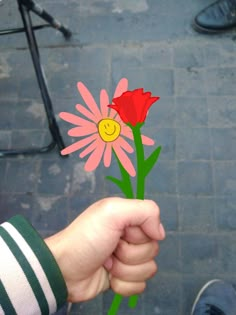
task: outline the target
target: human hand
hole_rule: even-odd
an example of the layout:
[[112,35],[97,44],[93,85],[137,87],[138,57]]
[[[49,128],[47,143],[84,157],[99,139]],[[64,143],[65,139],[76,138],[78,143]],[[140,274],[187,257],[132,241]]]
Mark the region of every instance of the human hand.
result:
[[115,292],[125,296],[142,293],[146,285],[146,280],[154,276],[157,270],[157,266],[154,259],[158,252],[158,241],[163,240],[165,236],[165,232],[160,220],[160,212],[156,203],[150,200],[139,200],[116,198],[108,198],[99,201],[93,204],[74,220],[68,227],[56,234],[46,239],[45,241],[55,258],[61,270],[67,286],[68,292],[68,302],[75,302],[85,301],[93,298],[110,287]]

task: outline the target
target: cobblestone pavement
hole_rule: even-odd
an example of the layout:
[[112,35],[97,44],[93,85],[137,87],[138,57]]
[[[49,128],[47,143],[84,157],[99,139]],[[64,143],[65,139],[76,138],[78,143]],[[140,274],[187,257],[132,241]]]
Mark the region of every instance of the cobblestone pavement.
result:
[[[163,146],[161,158],[147,182],[146,196],[157,201],[161,208],[162,219],[167,230],[167,237],[161,248],[157,261],[159,265],[159,274],[150,281],[135,310],[130,310],[125,299],[118,315],[188,315],[197,292],[206,281],[213,278],[236,279],[236,82],[236,31],[214,36],[201,35],[194,32],[191,27],[191,22],[195,14],[212,1],[205,0],[62,0],[40,0],[40,4],[72,29],[73,37],[68,42],[56,31],[49,29],[38,31],[37,36],[55,112],[74,111],[74,106],[81,101],[75,85],[80,80],[86,84],[98,101],[100,88],[106,88],[111,96],[120,77],[128,77],[130,89],[141,87],[162,98],[152,108],[145,127],[146,134],[155,139],[156,143]],[[0,200],[0,221],[4,220],[17,213],[25,215],[44,237],[64,227],[96,199],[120,193],[117,189],[104,181],[104,167],[99,167],[95,173],[84,173],[82,161],[76,152],[67,159],[60,158],[56,150],[48,154],[31,157],[5,158],[0,160],[1,189]],[[23,34],[0,37],[0,147],[5,148],[43,145],[50,139],[41,99]],[[90,315],[106,314],[113,296],[112,292],[108,292],[92,301],[73,306],[71,314]],[[15,0],[2,0],[0,4],[0,27],[21,25]],[[59,120],[60,128],[67,145],[73,140],[66,135],[69,125]],[[114,166],[110,171],[116,176],[117,171]],[[65,308],[57,314],[65,314]]]

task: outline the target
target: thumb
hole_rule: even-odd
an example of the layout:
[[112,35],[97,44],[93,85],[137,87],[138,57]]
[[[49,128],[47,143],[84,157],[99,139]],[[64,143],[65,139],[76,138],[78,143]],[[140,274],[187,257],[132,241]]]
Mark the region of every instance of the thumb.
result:
[[109,202],[107,203],[111,205],[110,213],[111,215],[111,225],[122,232],[128,227],[133,226],[139,226],[147,236],[154,240],[160,240],[164,239],[165,235],[165,231],[160,221],[160,212],[159,208],[155,202],[151,200],[126,199],[120,198],[108,198]]

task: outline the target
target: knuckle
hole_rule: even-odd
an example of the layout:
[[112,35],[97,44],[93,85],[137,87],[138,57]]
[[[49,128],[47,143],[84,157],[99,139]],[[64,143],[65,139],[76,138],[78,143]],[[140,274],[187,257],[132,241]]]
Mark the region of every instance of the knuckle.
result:
[[123,295],[123,289],[122,291],[123,284],[122,286],[122,281],[121,281],[115,277],[112,277],[111,282],[110,280],[110,285],[113,291],[119,294]]
[[157,263],[154,261],[151,262],[150,271],[150,277],[152,277],[157,273],[158,269]]
[[155,240],[153,243],[153,249],[154,257],[158,255],[159,251],[159,245]]
[[102,208],[104,217],[110,221],[108,222],[113,222],[115,217],[116,221],[118,218],[117,216],[118,214],[116,205],[120,203],[121,198],[117,197],[108,197],[101,200],[100,201],[100,208],[101,210]]
[[111,268],[110,273],[114,276],[118,278],[123,278],[124,276],[124,267],[123,265],[118,259],[114,258],[113,263],[112,270]]
[[123,241],[121,241],[118,246],[116,253],[120,260],[125,263],[126,262],[127,262],[129,256],[129,252],[127,246],[127,244]]
[[101,200],[100,199],[101,205],[102,207],[108,211],[111,211],[114,205],[114,204],[116,197],[108,197],[110,198],[105,198]]
[[113,291],[126,297],[128,297],[134,294],[139,294],[143,293],[146,288],[146,282],[126,282],[121,280],[117,278],[112,278],[111,283],[111,287]]
[[140,294],[144,292],[146,288],[146,282],[143,282],[141,286],[140,287],[140,291],[136,293]]
[[157,215],[159,216],[160,214],[160,209],[158,205],[155,201],[151,200],[149,200],[150,202],[150,206],[154,209],[155,209]]
[[125,241],[121,240],[120,240],[118,245],[118,249],[121,254],[124,254],[126,252],[127,248],[127,243]]

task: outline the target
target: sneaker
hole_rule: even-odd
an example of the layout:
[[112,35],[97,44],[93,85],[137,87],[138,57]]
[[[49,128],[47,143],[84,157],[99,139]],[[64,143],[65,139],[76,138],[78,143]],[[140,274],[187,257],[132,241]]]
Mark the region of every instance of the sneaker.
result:
[[191,315],[236,315],[236,291],[232,285],[226,282],[219,280],[212,280],[207,283],[202,288],[197,296],[192,308]]

